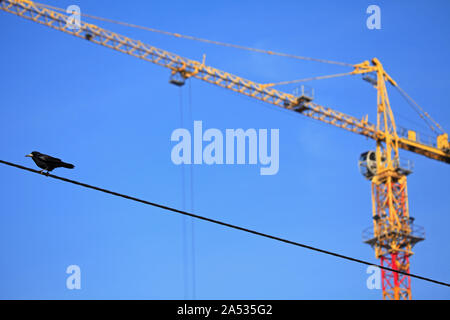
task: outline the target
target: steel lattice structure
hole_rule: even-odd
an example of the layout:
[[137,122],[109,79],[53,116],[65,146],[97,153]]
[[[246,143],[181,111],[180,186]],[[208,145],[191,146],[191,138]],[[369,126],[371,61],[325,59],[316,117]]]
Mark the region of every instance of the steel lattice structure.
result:
[[[382,176],[377,176],[372,179],[372,191],[374,207],[373,218],[373,236],[365,241],[374,247],[376,257],[380,259],[381,265],[409,273],[409,257],[413,254],[412,247],[418,242],[424,239],[424,233],[415,231],[413,223],[409,215],[406,176],[395,172],[387,172]],[[382,270],[382,278],[383,298],[388,299],[411,299],[411,295],[410,278],[404,275],[393,272]]]

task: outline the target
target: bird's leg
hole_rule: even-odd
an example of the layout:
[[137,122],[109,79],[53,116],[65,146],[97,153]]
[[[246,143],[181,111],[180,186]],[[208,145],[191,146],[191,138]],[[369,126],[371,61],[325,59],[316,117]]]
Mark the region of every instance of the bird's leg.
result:
[[44,171],[47,169],[41,169],[43,170],[39,171],[39,173],[47,176],[49,175],[49,171],[47,170],[46,174]]

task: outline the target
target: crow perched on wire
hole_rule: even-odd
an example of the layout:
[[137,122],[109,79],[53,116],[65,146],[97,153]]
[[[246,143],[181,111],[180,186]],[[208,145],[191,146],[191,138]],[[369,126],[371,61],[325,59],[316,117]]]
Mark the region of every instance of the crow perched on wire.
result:
[[64,162],[60,159],[49,156],[36,151],[32,152],[24,157],[31,157],[37,166],[41,168],[41,174],[45,170],[47,170],[47,174],[51,171],[56,168],[61,167],[72,169],[74,168],[74,165],[67,163]]

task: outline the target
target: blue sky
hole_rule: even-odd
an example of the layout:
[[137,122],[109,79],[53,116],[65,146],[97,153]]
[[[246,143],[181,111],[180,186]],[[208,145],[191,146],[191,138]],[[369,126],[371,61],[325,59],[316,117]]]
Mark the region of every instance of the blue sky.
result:
[[[361,242],[361,231],[371,224],[370,183],[362,178],[356,165],[360,153],[374,148],[374,142],[362,137],[194,79],[181,89],[168,84],[169,70],[42,26],[0,11],[0,36],[3,40],[0,55],[0,108],[1,159],[33,167],[34,163],[24,155],[36,149],[75,164],[75,170],[57,169],[55,174],[182,209],[194,209],[195,213],[377,263],[371,248]],[[366,289],[367,267],[215,225],[188,219],[157,209],[0,165],[1,186],[0,225],[0,299],[381,299],[381,291]],[[445,128],[450,128],[449,44],[448,1],[226,1],[174,1],[169,5],[154,1],[45,1],[63,8],[76,3],[85,13],[209,39],[304,56],[355,63],[377,57],[396,81]],[[181,127],[192,128],[193,120],[202,120],[204,128],[280,129],[280,171],[274,176],[261,176],[256,165],[197,165],[192,168],[176,166],[170,160],[172,131]],[[410,213],[426,231],[426,241],[416,245],[410,272],[449,282],[448,226],[450,222],[448,200],[449,166],[405,151],[400,156],[415,161],[415,171],[408,179]],[[104,27],[198,61],[206,53],[206,64],[263,83],[352,71],[349,68],[264,55],[188,41],[100,22]],[[377,92],[359,76],[311,82],[318,103],[358,117],[368,114],[370,122],[375,122]],[[420,120],[391,87],[390,96],[397,121],[403,126],[427,132]],[[413,299],[450,299],[450,289],[412,278]],[[382,30],[366,29],[366,8],[372,4],[380,5]],[[66,289],[66,267],[74,264],[81,267],[81,290]],[[195,281],[193,276],[191,256],[195,256]],[[183,103],[183,125],[181,121],[180,96]],[[291,92],[293,86],[279,88]]]

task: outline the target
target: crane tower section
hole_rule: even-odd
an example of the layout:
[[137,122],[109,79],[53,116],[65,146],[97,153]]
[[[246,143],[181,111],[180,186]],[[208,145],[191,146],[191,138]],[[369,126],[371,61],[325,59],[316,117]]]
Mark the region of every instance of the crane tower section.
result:
[[[405,166],[400,162],[399,151],[399,139],[394,118],[389,101],[386,86],[386,81],[396,86],[395,82],[384,70],[382,65],[377,59],[373,59],[370,71],[376,73],[376,79],[372,84],[377,88],[377,132],[384,132],[385,140],[376,138],[376,150],[363,153],[360,159],[360,169],[362,174],[372,182],[372,210],[373,226],[372,231],[366,230],[363,234],[363,240],[374,248],[376,258],[380,259],[381,265],[402,272],[409,273],[410,265],[409,261],[412,254],[412,247],[418,242],[425,239],[423,229],[413,226],[414,219],[410,217],[407,190],[407,175],[412,172],[412,167],[407,161]],[[381,275],[383,295],[383,299],[406,300],[411,300],[411,282],[409,276],[392,271],[381,270]]]

